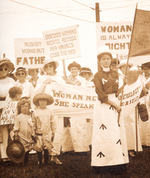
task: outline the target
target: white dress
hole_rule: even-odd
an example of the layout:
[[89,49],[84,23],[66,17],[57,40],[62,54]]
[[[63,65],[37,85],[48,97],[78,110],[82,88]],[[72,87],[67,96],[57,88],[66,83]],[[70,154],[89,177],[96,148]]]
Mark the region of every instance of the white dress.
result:
[[[143,97],[143,100],[140,102],[146,104],[147,106],[148,113],[149,117],[148,121],[144,122],[140,119],[139,118],[140,133],[141,140],[141,144],[145,146],[150,146],[150,88],[148,94],[148,95]],[[146,83],[150,83],[150,76],[146,81],[145,83],[148,84]]]
[[[8,125],[0,125],[0,141],[1,139],[0,146],[0,150],[1,156],[0,158],[5,159],[3,158],[8,158],[7,153],[6,155],[6,150],[8,143]],[[7,77],[3,79],[0,79],[0,97],[7,97],[10,87],[11,88],[15,85],[15,81],[11,78],[9,77]],[[6,106],[6,101],[0,101],[0,109]]]

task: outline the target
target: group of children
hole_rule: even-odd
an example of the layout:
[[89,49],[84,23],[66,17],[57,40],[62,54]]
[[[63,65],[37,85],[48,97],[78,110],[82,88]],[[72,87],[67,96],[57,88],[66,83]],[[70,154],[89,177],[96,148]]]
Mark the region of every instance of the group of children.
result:
[[[25,155],[24,164],[28,163],[29,156],[29,152],[33,149],[33,150],[37,151],[38,162],[41,166],[42,162],[42,152],[44,152],[44,164],[48,164],[48,158],[50,154],[51,156],[51,161],[57,164],[62,164],[57,157],[53,143],[54,138],[56,129],[56,124],[53,113],[51,109],[47,108],[47,105],[51,105],[54,101],[53,97],[51,95],[44,93],[40,93],[34,96],[33,101],[33,102],[36,107],[35,111],[34,112],[30,110],[30,102],[28,98],[26,97],[21,98],[22,90],[18,87],[12,87],[9,91],[9,95],[11,99],[11,100],[3,110],[2,116],[1,117],[1,121],[5,124],[9,124],[14,126],[10,129],[10,138],[13,140],[19,140],[23,145],[25,149]],[[11,122],[9,119],[9,122],[7,118],[11,118]],[[9,113],[9,117],[8,116],[8,111]]]

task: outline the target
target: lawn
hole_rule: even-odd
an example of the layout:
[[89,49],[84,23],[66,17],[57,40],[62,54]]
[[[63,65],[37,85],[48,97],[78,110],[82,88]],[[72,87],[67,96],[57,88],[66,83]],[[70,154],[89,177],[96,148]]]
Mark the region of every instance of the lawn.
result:
[[98,173],[94,172],[91,166],[90,167],[91,157],[90,151],[88,154],[74,153],[65,153],[60,155],[59,158],[63,163],[62,165],[57,165],[53,163],[51,163],[49,158],[49,164],[45,166],[40,167],[37,163],[37,158],[36,154],[31,154],[29,158],[29,164],[25,166],[18,164],[14,164],[11,162],[0,162],[0,178],[48,178],[100,178],[114,178],[112,177],[121,178],[149,178],[150,176],[150,147],[143,147],[143,152],[137,153],[139,154],[135,157],[131,157],[129,158],[130,162],[127,166],[127,170],[124,174],[115,176],[111,174],[103,173]]

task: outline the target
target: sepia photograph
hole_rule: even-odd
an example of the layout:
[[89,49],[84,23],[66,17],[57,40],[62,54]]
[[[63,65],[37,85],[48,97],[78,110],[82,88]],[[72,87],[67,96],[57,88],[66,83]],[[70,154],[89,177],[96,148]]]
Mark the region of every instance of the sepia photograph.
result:
[[150,0],[144,0],[32,0],[0,0],[0,94],[0,178],[7,178],[150,178],[150,173]]

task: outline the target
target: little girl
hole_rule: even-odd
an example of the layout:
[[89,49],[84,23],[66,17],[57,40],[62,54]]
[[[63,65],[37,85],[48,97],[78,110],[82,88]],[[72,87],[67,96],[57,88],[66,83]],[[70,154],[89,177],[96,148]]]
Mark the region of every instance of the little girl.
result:
[[3,155],[2,155],[5,159],[2,159],[4,160],[6,159],[6,161],[8,157],[6,153],[6,149],[10,140],[11,140],[9,136],[11,132],[12,134],[13,132],[13,126],[15,118],[17,115],[17,104],[20,99],[21,99],[22,91],[19,87],[12,87],[11,89],[10,87],[9,94],[10,99],[11,97],[10,103],[9,101],[3,109],[2,114],[0,120],[0,125],[3,125],[3,127],[5,130],[5,134],[2,135],[3,139],[3,143],[1,143],[1,150],[3,150]]
[[16,117],[14,125],[14,139],[16,140],[20,139],[19,140],[23,145],[25,149],[25,155],[24,164],[26,165],[28,163],[29,151],[33,150],[32,149],[32,142],[33,144],[32,136],[34,136],[34,125],[32,121],[32,119],[30,115],[29,108],[30,110],[30,101],[28,99],[22,98],[24,99],[21,99],[17,106],[19,115]]
[[54,120],[53,111],[45,106],[50,105],[54,102],[54,100],[52,96],[45,93],[40,93],[36,95],[35,95],[33,99],[33,103],[37,106],[37,109],[35,109],[34,117],[35,121],[35,134],[37,138],[36,150],[37,152],[39,163],[41,166],[42,162],[42,151],[44,151],[44,164],[48,164],[48,158],[49,154],[48,151],[50,151],[52,156],[51,161],[52,161],[57,164],[62,164],[58,159],[55,152],[53,147],[52,142],[53,141],[56,129],[56,123]]

